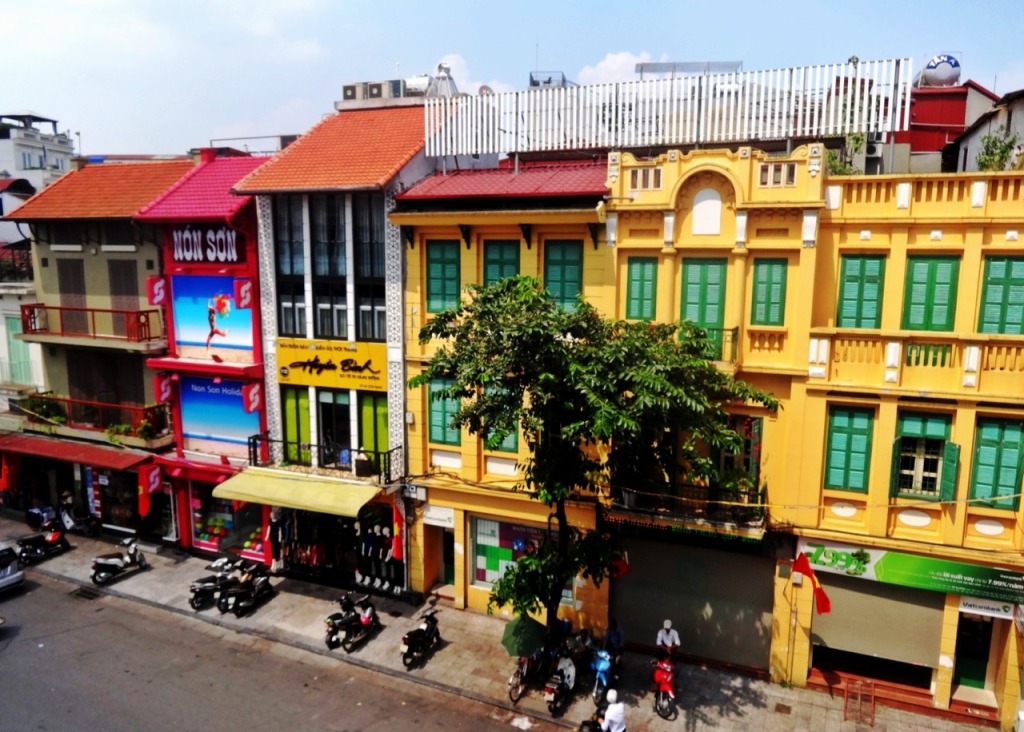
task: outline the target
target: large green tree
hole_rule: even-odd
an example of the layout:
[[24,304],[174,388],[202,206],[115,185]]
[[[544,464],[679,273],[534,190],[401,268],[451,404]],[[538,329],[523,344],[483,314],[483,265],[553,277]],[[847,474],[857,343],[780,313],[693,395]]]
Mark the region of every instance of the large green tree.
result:
[[517,276],[486,286],[471,285],[457,307],[438,314],[420,330],[420,343],[434,342],[438,348],[422,372],[409,381],[414,388],[442,379],[447,386],[434,390],[434,398],[459,401],[451,421],[495,447],[510,434],[521,429],[529,454],[520,465],[524,488],[550,508],[548,537],[536,551],[520,558],[493,586],[490,606],[510,605],[517,615],[546,608],[548,626],[553,628],[563,587],[578,574],[600,584],[607,575],[615,551],[608,536],[569,525],[565,502],[578,493],[612,485],[633,485],[656,473],[662,482],[682,466],[692,478],[715,479],[710,449],[738,449],[739,437],[728,425],[728,406],[752,402],[777,409],[775,398],[725,374],[708,357],[715,350],[703,332],[688,324],[675,325],[607,320],[582,299],[572,308],[562,308],[535,278]]

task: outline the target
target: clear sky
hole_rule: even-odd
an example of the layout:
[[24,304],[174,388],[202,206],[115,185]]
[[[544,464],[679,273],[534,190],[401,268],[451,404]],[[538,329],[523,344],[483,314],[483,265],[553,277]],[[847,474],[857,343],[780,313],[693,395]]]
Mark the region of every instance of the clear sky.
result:
[[404,78],[435,71],[439,62],[448,62],[459,91],[474,92],[484,83],[501,92],[526,88],[531,70],[560,71],[577,83],[633,79],[636,61],[741,61],[745,70],[844,62],[853,54],[864,60],[910,57],[917,72],[936,53],[953,53],[963,65],[962,75],[1000,94],[1024,88],[1024,0],[718,0],[516,0],[500,3],[489,0],[147,0],[0,0],[0,45],[6,62],[0,76],[0,114],[28,111],[59,120],[59,130],[80,134],[82,153],[179,153],[229,138],[301,133],[332,110],[344,83]]

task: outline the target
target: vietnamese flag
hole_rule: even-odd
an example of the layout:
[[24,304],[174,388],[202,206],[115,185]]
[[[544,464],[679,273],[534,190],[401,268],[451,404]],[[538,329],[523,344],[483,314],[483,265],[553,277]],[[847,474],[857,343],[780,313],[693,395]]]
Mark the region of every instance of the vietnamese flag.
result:
[[814,573],[807,556],[805,553],[801,553],[794,562],[793,567],[793,571],[799,572],[808,578],[813,586],[817,614],[828,614],[831,610],[831,603],[826,593]]

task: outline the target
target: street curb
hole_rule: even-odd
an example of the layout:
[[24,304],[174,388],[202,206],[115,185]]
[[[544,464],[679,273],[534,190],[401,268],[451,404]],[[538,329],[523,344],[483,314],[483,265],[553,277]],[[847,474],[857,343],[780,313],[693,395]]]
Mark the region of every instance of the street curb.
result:
[[98,587],[93,584],[50,571],[39,565],[26,568],[26,573],[36,573],[54,580],[75,586],[88,588],[100,594],[138,603],[156,609],[180,615],[244,635],[283,644],[301,650],[356,666],[365,670],[408,681],[442,692],[519,715],[570,729],[577,729],[577,724],[529,710],[519,708],[508,702],[497,701],[493,698],[427,678],[414,675],[348,655],[339,655],[297,638],[287,638],[253,628],[238,627],[222,622],[219,617],[172,606],[117,591],[111,587]]

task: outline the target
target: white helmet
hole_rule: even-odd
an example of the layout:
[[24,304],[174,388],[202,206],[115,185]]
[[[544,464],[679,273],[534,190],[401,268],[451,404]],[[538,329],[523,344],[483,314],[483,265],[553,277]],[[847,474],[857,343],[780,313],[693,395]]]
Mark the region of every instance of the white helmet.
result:
[[615,704],[617,701],[617,693],[615,689],[609,689],[606,695],[606,699],[609,704]]

